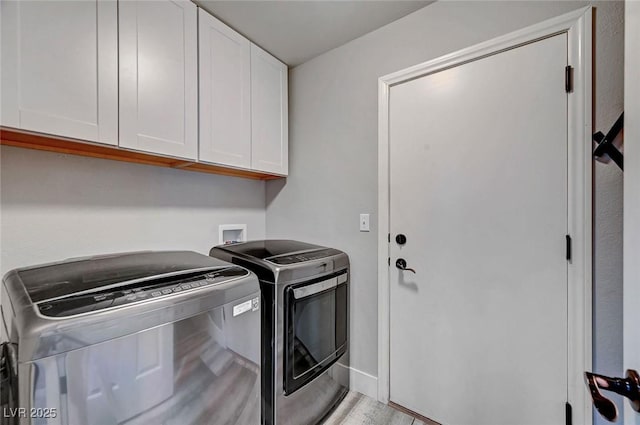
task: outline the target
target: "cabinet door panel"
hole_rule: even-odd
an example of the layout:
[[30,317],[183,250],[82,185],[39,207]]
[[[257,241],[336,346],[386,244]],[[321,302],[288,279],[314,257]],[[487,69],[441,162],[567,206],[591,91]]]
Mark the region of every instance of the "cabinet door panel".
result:
[[251,81],[250,72],[251,50],[249,41],[201,9],[199,9],[199,77],[200,84],[199,157],[201,161],[212,162],[239,167],[251,168]]
[[117,77],[117,2],[111,1],[1,1],[2,27],[2,125],[28,130],[117,145],[118,132]]
[[263,50],[252,44],[251,49],[251,75],[252,135],[252,169],[284,175],[288,173],[288,142],[287,69],[285,65]]
[[120,146],[150,152],[191,159],[195,159],[197,151],[197,10],[195,5],[188,1],[163,0],[159,1],[127,1],[119,3],[120,71]]

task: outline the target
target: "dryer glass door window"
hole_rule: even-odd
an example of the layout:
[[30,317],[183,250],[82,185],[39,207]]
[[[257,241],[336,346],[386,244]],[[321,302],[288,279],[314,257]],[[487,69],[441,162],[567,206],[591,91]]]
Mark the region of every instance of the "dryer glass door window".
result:
[[313,281],[287,288],[286,301],[285,307],[287,315],[285,326],[285,393],[290,394],[320,374],[332,364],[346,351],[347,343],[347,330],[348,288],[347,282],[337,285],[337,277],[319,281]]

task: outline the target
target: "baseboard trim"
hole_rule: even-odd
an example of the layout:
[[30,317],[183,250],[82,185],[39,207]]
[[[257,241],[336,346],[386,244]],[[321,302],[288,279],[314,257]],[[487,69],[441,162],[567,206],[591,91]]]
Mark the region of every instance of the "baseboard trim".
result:
[[424,425],[443,425],[438,422],[432,420],[423,416],[418,413],[411,410],[395,403],[389,401],[388,406],[389,406],[406,414],[413,417],[418,420],[424,423]]
[[377,377],[376,377],[354,368],[345,366],[339,363],[336,364],[339,366],[340,374],[344,373],[344,374],[348,373],[350,390],[355,391],[377,400]]

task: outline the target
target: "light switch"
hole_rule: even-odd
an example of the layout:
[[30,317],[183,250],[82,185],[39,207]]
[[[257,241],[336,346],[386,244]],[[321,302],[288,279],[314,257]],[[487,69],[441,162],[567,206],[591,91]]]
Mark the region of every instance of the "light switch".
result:
[[370,226],[369,221],[370,223],[370,218],[369,214],[360,214],[360,231],[363,232],[369,232],[370,230]]

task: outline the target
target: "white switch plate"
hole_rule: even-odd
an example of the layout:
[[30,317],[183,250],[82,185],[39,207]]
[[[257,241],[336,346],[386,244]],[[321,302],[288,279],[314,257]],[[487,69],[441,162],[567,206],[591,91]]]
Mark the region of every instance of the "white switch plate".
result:
[[369,232],[370,230],[370,218],[369,214],[360,214],[360,231],[363,232]]

